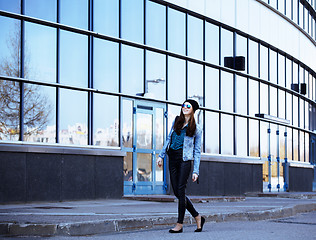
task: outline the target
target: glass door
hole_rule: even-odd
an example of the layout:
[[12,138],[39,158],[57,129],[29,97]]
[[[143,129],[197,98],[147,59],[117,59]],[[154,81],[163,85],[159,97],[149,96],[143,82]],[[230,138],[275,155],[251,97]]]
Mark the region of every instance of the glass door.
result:
[[165,135],[165,108],[163,104],[134,100],[123,99],[122,104],[122,119],[123,123],[122,134],[122,141],[123,149],[128,153],[124,160],[124,195],[137,194],[164,194],[166,190],[165,187],[165,173],[163,165],[160,169],[156,164],[156,159],[163,146]]

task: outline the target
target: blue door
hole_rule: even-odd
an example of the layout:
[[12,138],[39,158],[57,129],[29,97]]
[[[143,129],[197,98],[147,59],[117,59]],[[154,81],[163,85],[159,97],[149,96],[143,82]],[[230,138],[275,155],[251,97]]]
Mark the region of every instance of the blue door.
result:
[[164,164],[160,169],[156,164],[156,160],[160,151],[163,146],[166,133],[165,104],[156,103],[137,100],[123,99],[122,104],[122,139],[123,151],[126,151],[127,155],[124,160],[124,195],[139,194],[166,194],[165,173],[165,168]]

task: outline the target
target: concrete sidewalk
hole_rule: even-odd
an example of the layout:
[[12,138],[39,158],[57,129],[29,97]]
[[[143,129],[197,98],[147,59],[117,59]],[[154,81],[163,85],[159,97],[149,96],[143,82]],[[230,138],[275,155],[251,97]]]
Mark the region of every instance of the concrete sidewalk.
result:
[[[165,196],[148,196],[128,197],[118,200],[105,200],[83,201],[29,203],[21,204],[0,205],[0,236],[70,236],[89,235],[119,231],[125,231],[173,226],[177,220],[177,203],[172,196]],[[205,216],[208,222],[239,221],[251,221],[280,218],[291,216],[303,212],[316,211],[316,193],[281,193],[279,194],[266,194],[250,195],[253,197],[201,197],[193,196],[189,197],[195,202],[195,207],[201,214]],[[194,224],[194,219],[186,212],[185,224]]]

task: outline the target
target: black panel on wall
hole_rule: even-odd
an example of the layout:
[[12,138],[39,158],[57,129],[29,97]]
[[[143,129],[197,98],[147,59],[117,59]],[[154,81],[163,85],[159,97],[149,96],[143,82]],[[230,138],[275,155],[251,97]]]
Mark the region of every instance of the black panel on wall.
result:
[[313,190],[312,181],[313,183],[313,169],[309,168],[290,167],[289,170],[289,191],[296,191],[294,192],[304,191],[308,192]]
[[240,177],[241,179],[240,172],[240,164],[234,163],[230,164],[225,164],[224,173],[225,174],[224,181],[225,191],[225,195],[240,195]]
[[48,154],[29,153],[27,156],[27,174],[28,178],[27,183],[27,201],[44,201],[48,200],[53,201],[60,201],[61,199],[60,190],[61,192],[61,155],[58,154],[54,155]]
[[0,163],[0,202],[18,202],[18,201],[22,202],[26,201],[26,155],[25,153],[21,153],[1,152]]

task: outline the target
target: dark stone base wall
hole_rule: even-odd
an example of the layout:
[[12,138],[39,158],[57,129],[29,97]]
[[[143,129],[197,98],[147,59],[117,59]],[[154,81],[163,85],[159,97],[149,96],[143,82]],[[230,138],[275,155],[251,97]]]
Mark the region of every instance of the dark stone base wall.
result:
[[310,168],[309,168],[289,167],[289,191],[294,192],[311,192],[314,190],[313,189],[314,169]]
[[189,179],[186,191],[188,195],[213,196],[238,196],[242,195],[247,192],[262,192],[262,164],[256,164],[232,163],[226,162],[201,161],[200,168],[199,184],[193,183],[191,179]]
[[16,202],[49,201],[80,200],[90,199],[119,198],[123,197],[123,176],[122,172],[123,166],[123,157],[101,156],[66,154],[33,153],[21,152],[0,152],[0,203]]

